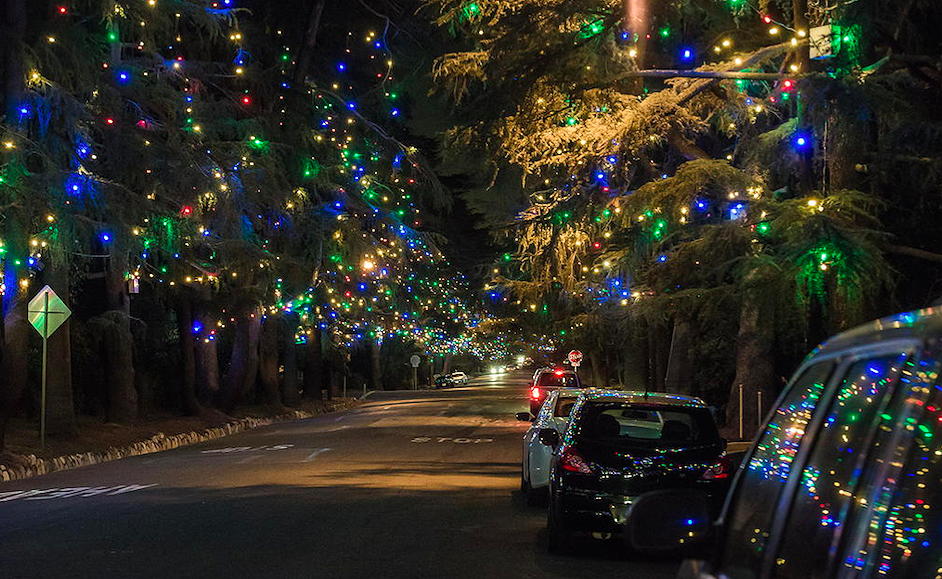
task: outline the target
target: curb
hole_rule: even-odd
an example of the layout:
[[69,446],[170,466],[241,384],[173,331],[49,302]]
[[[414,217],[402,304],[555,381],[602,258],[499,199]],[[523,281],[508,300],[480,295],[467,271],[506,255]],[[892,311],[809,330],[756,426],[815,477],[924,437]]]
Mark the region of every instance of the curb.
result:
[[236,420],[219,427],[215,427],[200,431],[192,431],[168,436],[163,433],[158,433],[148,439],[140,441],[124,447],[113,447],[101,452],[91,452],[68,455],[45,459],[32,455],[22,456],[27,465],[0,465],[0,482],[6,482],[22,480],[56,472],[104,463],[130,457],[154,453],[214,440],[269,425],[306,419],[355,406],[355,401],[330,407],[325,407],[324,411],[314,412],[296,410],[275,416],[262,418],[248,417]]

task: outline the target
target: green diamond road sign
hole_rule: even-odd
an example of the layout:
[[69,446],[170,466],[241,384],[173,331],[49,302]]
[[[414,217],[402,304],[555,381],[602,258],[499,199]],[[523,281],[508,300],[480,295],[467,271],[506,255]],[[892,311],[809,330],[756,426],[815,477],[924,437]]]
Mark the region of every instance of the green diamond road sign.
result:
[[58,295],[47,285],[28,303],[28,318],[33,327],[38,331],[43,338],[48,338],[70,317],[71,311]]

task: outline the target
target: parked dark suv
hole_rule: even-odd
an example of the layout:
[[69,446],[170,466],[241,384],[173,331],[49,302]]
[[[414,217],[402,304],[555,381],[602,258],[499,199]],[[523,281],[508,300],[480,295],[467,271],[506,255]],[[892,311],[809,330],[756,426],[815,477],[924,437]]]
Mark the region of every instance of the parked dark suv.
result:
[[721,514],[712,525],[704,497],[692,492],[660,491],[640,497],[635,503],[628,531],[634,546],[646,550],[693,544],[680,576],[704,578],[813,577],[939,577],[942,567],[942,387],[938,381],[942,355],[942,309],[932,309],[886,318],[834,337],[809,355],[786,388],[738,470]]
[[552,459],[548,519],[549,549],[554,552],[567,551],[572,532],[621,533],[635,497],[653,489],[674,488],[697,488],[717,498],[717,505],[725,494],[731,469],[725,454],[725,442],[719,435],[711,412],[700,399],[681,395],[589,389],[581,395],[573,408],[569,425],[561,440],[555,430],[541,431],[541,442],[558,447]]

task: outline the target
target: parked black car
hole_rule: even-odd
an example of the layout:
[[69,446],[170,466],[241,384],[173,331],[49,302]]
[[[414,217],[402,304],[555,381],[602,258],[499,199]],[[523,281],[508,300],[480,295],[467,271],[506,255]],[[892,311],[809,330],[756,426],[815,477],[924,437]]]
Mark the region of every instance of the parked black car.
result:
[[681,568],[681,577],[714,578],[917,577],[939,577],[942,560],[942,388],[938,379],[942,364],[942,309],[932,309],[886,318],[834,337],[809,355],[786,388],[739,468],[721,514],[712,525],[704,495],[695,492],[661,491],[638,498],[628,527],[632,545],[644,551],[684,546],[690,557]]
[[621,534],[635,498],[652,489],[675,488],[700,489],[717,499],[717,506],[725,494],[731,467],[725,455],[725,441],[720,437],[710,409],[700,399],[679,395],[590,389],[584,392],[574,406],[569,425],[561,440],[555,430],[541,431],[541,442],[558,447],[552,459],[548,516],[549,549],[553,552],[567,551],[574,531]]

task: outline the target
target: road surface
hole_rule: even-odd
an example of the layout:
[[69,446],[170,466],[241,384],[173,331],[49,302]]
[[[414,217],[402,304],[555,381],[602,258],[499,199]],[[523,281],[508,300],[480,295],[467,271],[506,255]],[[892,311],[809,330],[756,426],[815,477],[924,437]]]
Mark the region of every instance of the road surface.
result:
[[0,577],[217,577],[233,574],[238,577],[626,577],[644,578],[673,577],[677,561],[631,558],[615,543],[586,539],[575,556],[559,557],[546,554],[543,509],[526,507],[518,490],[521,438],[527,424],[515,421],[512,413],[525,409],[525,378],[496,376],[479,378],[465,388],[437,391],[374,393],[357,409],[287,424],[276,425],[198,445],[0,485]]

